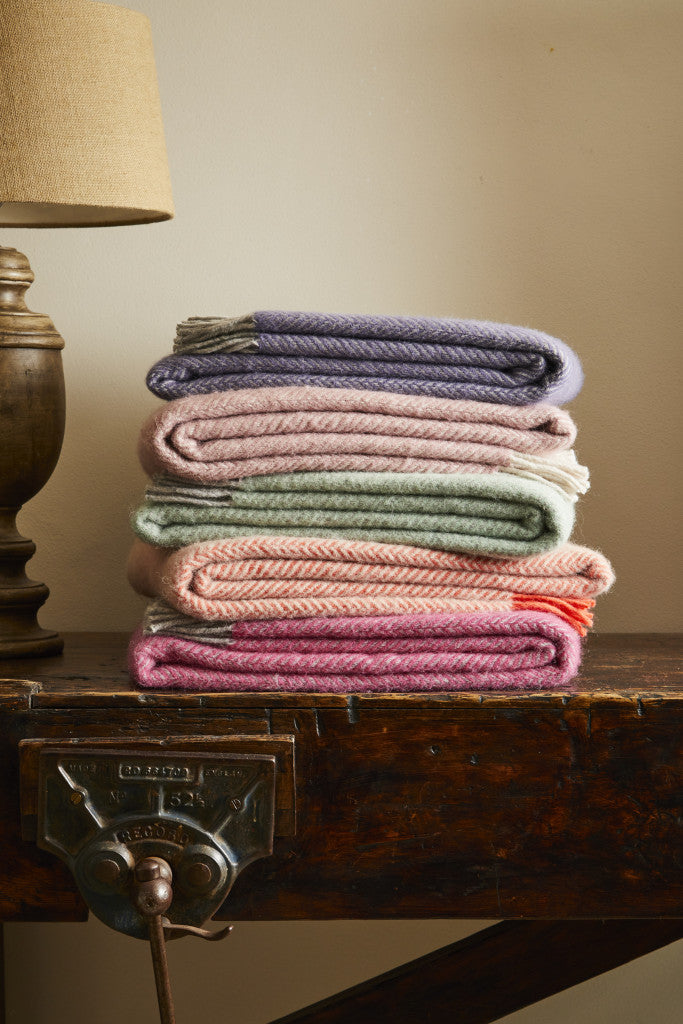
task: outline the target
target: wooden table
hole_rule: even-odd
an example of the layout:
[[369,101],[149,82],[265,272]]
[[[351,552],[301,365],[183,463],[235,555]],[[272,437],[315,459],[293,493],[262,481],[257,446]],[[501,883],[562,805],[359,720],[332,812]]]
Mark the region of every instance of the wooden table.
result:
[[304,1022],[451,1021],[457,1005],[459,1024],[484,1024],[683,936],[683,680],[680,637],[665,635],[593,635],[587,641],[582,672],[573,690],[528,694],[333,695],[270,693],[180,694],[132,690],[125,671],[124,634],[68,634],[63,657],[0,662],[0,920],[84,920],[88,912],[63,862],[20,836],[18,743],[26,738],[149,738],[205,736],[294,736],[297,823],[294,834],[277,836],[273,855],[250,864],[238,878],[220,915],[238,920],[350,918],[491,918],[501,923],[285,1019]]

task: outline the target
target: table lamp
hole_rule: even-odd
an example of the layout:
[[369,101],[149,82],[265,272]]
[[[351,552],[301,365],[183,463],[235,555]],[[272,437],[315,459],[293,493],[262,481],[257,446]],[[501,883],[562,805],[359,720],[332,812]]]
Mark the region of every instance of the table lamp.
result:
[[[0,4],[0,227],[88,227],[138,224],[172,218],[173,210],[149,20],[137,12],[91,0],[4,0]],[[36,546],[18,533],[15,522],[18,509],[44,486],[58,461],[64,430],[65,402],[61,352],[64,343],[48,316],[28,311],[23,295],[34,278],[27,259],[14,248],[0,248],[0,657],[29,657],[59,653],[64,645],[57,633],[38,626],[37,612],[48,596],[48,587],[28,579],[24,569]]]

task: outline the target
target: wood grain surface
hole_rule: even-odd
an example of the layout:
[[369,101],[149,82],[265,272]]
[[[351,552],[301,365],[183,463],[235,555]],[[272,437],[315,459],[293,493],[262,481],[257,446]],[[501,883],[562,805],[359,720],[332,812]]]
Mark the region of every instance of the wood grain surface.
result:
[[62,647],[61,638],[53,631],[41,629],[35,616],[50,592],[46,586],[26,577],[25,564],[35,553],[35,544],[17,532],[15,519],[19,509],[42,488],[50,476],[58,460],[65,426],[65,390],[61,354],[64,343],[49,317],[31,312],[26,306],[25,292],[35,278],[27,258],[15,249],[0,247],[0,658],[57,655]]
[[133,691],[126,680],[124,635],[68,635],[64,658],[0,663],[0,766],[4,784],[0,793],[0,919],[74,919],[86,913],[68,872],[57,860],[19,837],[18,743],[25,738],[165,738],[170,736],[295,735],[297,834],[277,838],[273,857],[251,864],[238,879],[223,909],[224,916],[245,919],[288,918],[598,918],[683,916],[683,729],[683,686],[680,680],[680,638],[668,636],[594,636],[589,643],[583,671],[573,692],[536,694],[332,695],[251,694],[181,695]]

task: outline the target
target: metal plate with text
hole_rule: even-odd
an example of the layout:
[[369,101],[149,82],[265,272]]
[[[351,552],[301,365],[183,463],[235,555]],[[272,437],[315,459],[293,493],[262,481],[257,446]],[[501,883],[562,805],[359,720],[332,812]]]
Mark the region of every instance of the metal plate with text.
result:
[[61,857],[69,866],[90,909],[107,924],[129,934],[144,936],[147,928],[128,899],[134,865],[145,856],[163,857],[173,869],[173,900],[167,916],[173,924],[201,925],[220,907],[239,872],[254,859],[272,854],[275,810],[276,756],[270,753],[215,753],[157,749],[85,747],[40,748],[38,762],[37,844]]

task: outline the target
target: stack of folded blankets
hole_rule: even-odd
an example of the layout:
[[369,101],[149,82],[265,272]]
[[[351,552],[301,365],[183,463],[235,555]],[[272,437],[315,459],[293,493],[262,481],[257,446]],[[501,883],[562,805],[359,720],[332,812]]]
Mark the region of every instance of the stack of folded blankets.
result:
[[137,538],[128,563],[131,586],[152,600],[130,646],[130,672],[138,686],[200,690],[405,691],[491,689],[529,690],[564,687],[578,673],[582,637],[590,626],[595,598],[614,581],[610,565],[601,553],[570,543],[577,497],[588,489],[588,474],[572,452],[577,428],[560,405],[575,397],[583,383],[579,359],[566,345],[544,333],[508,325],[468,320],[279,312],[261,312],[235,319],[194,318],[179,325],[173,353],[152,366],[146,383],[166,403],[142,427],[138,454],[151,482],[132,522]]

